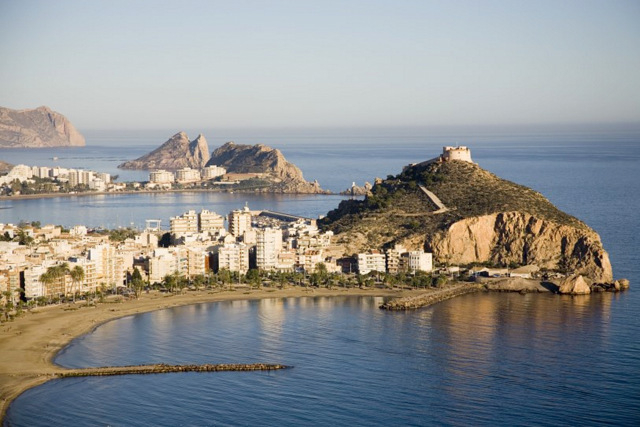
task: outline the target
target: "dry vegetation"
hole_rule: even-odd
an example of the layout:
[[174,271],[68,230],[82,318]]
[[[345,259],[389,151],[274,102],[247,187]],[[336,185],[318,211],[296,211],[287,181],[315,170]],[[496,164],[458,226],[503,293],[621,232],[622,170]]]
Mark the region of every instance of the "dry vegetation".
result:
[[[587,227],[577,219],[559,210],[538,192],[528,188],[500,178],[474,164],[457,161],[443,163],[435,163],[410,167],[397,176],[388,176],[386,180],[374,186],[372,194],[362,201],[352,200],[342,202],[337,209],[329,212],[322,225],[338,234],[342,233],[343,243],[358,241],[357,246],[364,248],[374,248],[387,247],[396,242],[420,241],[462,219],[496,213],[514,211],[528,213],[540,218],[580,228]],[[438,196],[450,211],[433,215],[436,208],[427,196],[420,190],[419,185],[423,185]]]

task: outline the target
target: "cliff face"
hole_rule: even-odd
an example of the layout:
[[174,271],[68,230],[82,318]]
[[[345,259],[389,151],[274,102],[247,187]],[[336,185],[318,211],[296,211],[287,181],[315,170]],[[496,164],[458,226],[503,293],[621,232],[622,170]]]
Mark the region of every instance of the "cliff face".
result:
[[43,106],[35,109],[25,110],[16,110],[0,107],[0,148],[35,148],[65,146],[85,146],[85,139],[74,127],[66,117],[59,113],[53,111],[47,107]]
[[476,165],[459,161],[422,165],[407,168],[400,174],[376,184],[364,201],[345,201],[323,221],[323,227],[335,231],[338,242],[344,244],[349,253],[389,247],[397,243],[402,244],[408,249],[424,249],[433,253],[436,262],[452,264],[488,263],[502,266],[536,264],[543,268],[583,274],[597,281],[612,281],[612,272],[608,255],[603,247],[598,234],[581,221],[559,210],[540,194],[526,187],[501,179]]
[[282,153],[278,150],[261,144],[253,145],[245,145],[228,142],[214,151],[207,165],[218,165],[226,168],[228,173],[249,173],[266,174],[273,185],[267,190],[273,192],[296,193],[325,193],[316,182],[309,182],[305,180],[300,169],[286,160]]
[[135,160],[123,163],[117,168],[128,169],[163,169],[174,170],[187,167],[198,169],[204,167],[210,158],[209,153],[208,145],[205,137],[201,134],[194,140],[190,142],[186,132],[179,132],[173,136],[158,148],[147,154]]
[[603,248],[599,236],[593,230],[574,227],[540,219],[526,213],[516,212],[505,212],[464,219],[454,223],[448,228],[434,234],[425,244],[427,249],[438,255],[438,259],[452,264],[489,263],[499,265],[517,264],[522,265],[534,264],[545,269],[571,271],[587,276],[597,281],[608,282],[612,281],[612,269],[607,252]]

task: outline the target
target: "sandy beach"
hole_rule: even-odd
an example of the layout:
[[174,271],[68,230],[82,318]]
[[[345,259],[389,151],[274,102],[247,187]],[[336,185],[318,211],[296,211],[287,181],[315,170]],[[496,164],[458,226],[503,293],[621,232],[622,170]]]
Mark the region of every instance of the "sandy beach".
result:
[[372,289],[309,289],[297,287],[290,287],[282,289],[277,289],[222,291],[192,291],[179,295],[170,295],[154,291],[135,300],[106,302],[91,306],[70,306],[66,304],[35,309],[14,320],[0,325],[0,421],[2,420],[10,403],[25,390],[55,378],[55,374],[66,370],[51,363],[55,355],[75,338],[90,332],[98,326],[108,321],[125,316],[178,306],[198,303],[231,300],[319,296],[381,296],[406,297],[423,293],[424,291]]

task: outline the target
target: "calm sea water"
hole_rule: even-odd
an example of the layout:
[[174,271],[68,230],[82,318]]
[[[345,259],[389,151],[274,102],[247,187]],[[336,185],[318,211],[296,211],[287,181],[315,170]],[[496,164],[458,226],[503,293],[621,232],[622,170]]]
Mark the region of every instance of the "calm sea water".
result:
[[[615,276],[630,278],[633,286],[627,293],[570,297],[547,295],[492,294],[468,295],[408,314],[378,311],[376,298],[313,298],[226,302],[194,305],[124,318],[105,324],[91,334],[74,341],[56,360],[64,366],[126,365],[139,363],[274,362],[294,365],[295,369],[270,373],[201,373],[58,380],[25,392],[10,408],[6,422],[11,425],[372,425],[601,425],[635,425],[640,419],[640,340],[639,254],[640,240],[640,138],[633,134],[490,135],[461,141],[471,146],[473,157],[480,165],[498,175],[538,190],[562,209],[584,220],[599,232],[612,260]],[[341,189],[356,181],[398,172],[402,165],[436,155],[444,141],[408,137],[374,139],[366,146],[355,137],[341,141],[338,137],[282,143],[286,157],[300,166],[308,178],[317,178],[326,188]],[[256,197],[248,203],[284,203],[277,210],[318,213],[337,204],[339,198]],[[105,204],[85,207],[96,214],[121,215],[141,203],[158,217],[153,199],[140,195],[107,197]],[[187,206],[211,208],[220,195],[169,195],[165,206],[177,205],[177,214]],[[59,198],[22,211],[43,222],[59,208]],[[68,199],[71,215],[91,198]],[[0,215],[10,214],[32,201],[11,201],[12,209],[0,210]]]

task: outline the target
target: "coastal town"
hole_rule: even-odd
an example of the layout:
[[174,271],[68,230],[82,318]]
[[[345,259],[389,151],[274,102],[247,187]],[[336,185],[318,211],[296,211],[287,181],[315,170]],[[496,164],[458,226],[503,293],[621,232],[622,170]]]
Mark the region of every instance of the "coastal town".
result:
[[169,232],[161,228],[162,220],[147,220],[145,229],[91,230],[81,224],[67,229],[60,226],[31,223],[0,225],[0,287],[5,303],[45,304],[66,299],[83,299],[92,294],[140,292],[144,288],[154,287],[164,289],[218,283],[225,285],[241,283],[259,284],[265,273],[293,282],[317,284],[320,279],[334,275],[357,284],[363,284],[362,276],[382,273],[419,275],[431,272],[433,267],[432,254],[420,250],[409,251],[398,245],[386,252],[372,251],[345,257],[343,247],[332,242],[333,232],[320,232],[315,220],[271,211],[253,211],[246,206],[229,213],[226,217],[205,209],[198,212],[192,210],[169,219]]
[[85,169],[43,166],[30,166],[21,164],[11,167],[7,173],[0,177],[0,196],[54,195],[73,194],[118,193],[130,191],[155,191],[204,189],[211,190],[237,190],[262,188],[269,186],[264,173],[228,173],[224,167],[213,165],[197,169],[187,167],[174,170],[157,169],[149,171],[149,177],[147,181],[117,182],[117,175]]

